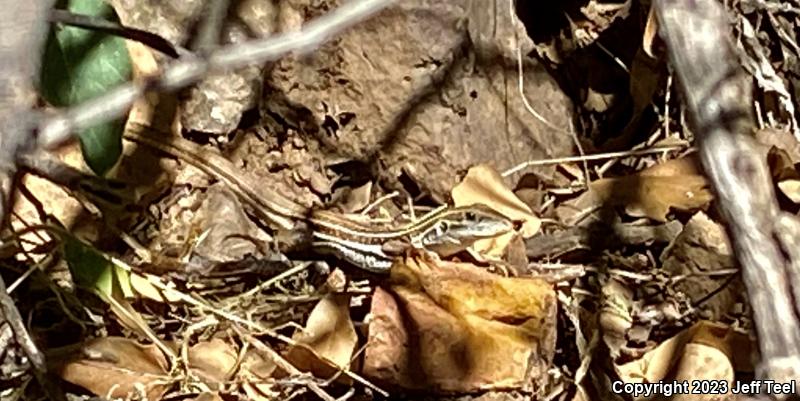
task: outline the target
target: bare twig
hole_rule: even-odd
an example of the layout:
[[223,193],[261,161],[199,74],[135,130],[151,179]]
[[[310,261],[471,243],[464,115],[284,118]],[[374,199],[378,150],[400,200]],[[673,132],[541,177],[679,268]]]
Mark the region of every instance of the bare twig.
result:
[[44,148],[52,148],[69,139],[72,132],[90,127],[122,116],[136,99],[143,95],[146,90],[155,88],[168,91],[176,90],[198,81],[210,71],[228,71],[252,64],[257,64],[275,60],[291,52],[305,53],[314,49],[333,36],[391,4],[393,0],[352,0],[334,11],[307,23],[301,31],[285,33],[268,38],[225,47],[211,52],[207,58],[187,56],[176,61],[167,68],[162,75],[147,82],[129,82],[99,97],[64,111],[58,115],[44,120],[40,125],[39,142]]
[[584,162],[609,159],[613,159],[654,154],[665,154],[672,151],[687,150],[687,147],[680,145],[666,146],[656,147],[638,150],[611,152],[578,156],[562,157],[549,159],[533,160],[521,163],[502,173],[502,177],[507,177],[519,171],[529,167],[551,165],[555,165],[569,163]]
[[93,175],[84,173],[66,164],[48,152],[39,151],[23,154],[18,157],[18,164],[20,169],[36,175],[58,185],[74,190],[78,190],[87,185],[91,184],[93,189],[98,188],[106,190],[109,195],[113,195],[117,191],[125,187],[123,183],[104,179]]
[[660,33],[667,45],[671,61],[684,96],[687,111],[699,142],[699,154],[716,193],[719,208],[725,218],[753,310],[762,359],[757,370],[758,376],[782,382],[800,379],[800,325],[796,301],[800,301],[800,255],[796,248],[800,243],[800,224],[795,217],[779,210],[766,164],[756,148],[751,134],[754,126],[752,111],[752,84],[737,63],[725,12],[716,0],[656,0],[654,4],[660,23]]

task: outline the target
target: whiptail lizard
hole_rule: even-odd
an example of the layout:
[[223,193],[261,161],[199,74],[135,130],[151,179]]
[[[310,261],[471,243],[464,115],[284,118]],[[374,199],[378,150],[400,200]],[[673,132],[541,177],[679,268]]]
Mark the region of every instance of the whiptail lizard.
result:
[[310,229],[306,236],[310,239],[312,248],[320,252],[331,254],[367,271],[382,273],[389,271],[395,257],[410,247],[421,248],[446,256],[461,251],[479,239],[493,237],[514,229],[514,224],[502,215],[482,205],[440,208],[408,224],[396,225],[367,224],[358,222],[339,213],[325,210],[310,209],[266,188],[255,190],[236,170],[231,162],[219,154],[179,137],[169,137],[144,126],[135,126],[125,132],[125,139],[157,150],[192,165],[228,186],[256,217],[285,230]]

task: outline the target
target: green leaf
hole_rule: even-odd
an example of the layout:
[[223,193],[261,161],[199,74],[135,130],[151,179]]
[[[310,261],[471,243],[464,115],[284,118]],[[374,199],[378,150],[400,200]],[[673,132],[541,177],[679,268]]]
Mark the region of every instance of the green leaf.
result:
[[[57,107],[66,107],[80,103],[96,97],[121,84],[130,80],[132,68],[130,59],[123,39],[113,36],[79,28],[53,25],[49,34],[41,72],[41,93],[46,100]],[[122,135],[125,119],[98,125],[79,133],[84,159],[92,170],[99,175],[103,175],[115,164],[122,151]],[[113,8],[102,0],[68,0],[59,2],[59,6],[75,13],[95,16],[114,21],[118,20]]]
[[93,291],[104,299],[112,298],[120,299],[133,294],[130,282],[129,272],[113,263],[110,259],[92,247],[73,237],[69,236],[64,239],[64,256],[76,285]]

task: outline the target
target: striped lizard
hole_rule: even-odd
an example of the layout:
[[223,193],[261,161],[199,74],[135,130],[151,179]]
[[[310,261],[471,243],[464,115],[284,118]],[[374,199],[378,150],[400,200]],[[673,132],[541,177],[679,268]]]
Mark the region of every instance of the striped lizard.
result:
[[483,205],[439,208],[410,223],[397,225],[372,224],[359,222],[342,214],[326,210],[310,209],[265,188],[255,190],[236,170],[231,162],[220,154],[209,150],[182,138],[170,137],[143,126],[134,126],[125,133],[125,139],[154,149],[194,166],[215,179],[224,183],[251,211],[256,217],[284,230],[308,229],[307,237],[313,250],[332,255],[365,270],[378,273],[388,272],[395,258],[410,247],[425,249],[446,256],[463,250],[478,239],[493,237],[513,229],[514,225],[509,219]]

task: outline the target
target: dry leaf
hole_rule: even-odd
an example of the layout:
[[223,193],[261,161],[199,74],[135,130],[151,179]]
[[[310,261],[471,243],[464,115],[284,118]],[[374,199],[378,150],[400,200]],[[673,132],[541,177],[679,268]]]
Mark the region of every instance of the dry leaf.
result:
[[[477,261],[486,261],[484,256],[488,256],[492,259],[498,260],[503,258],[503,256],[509,253],[517,253],[522,252],[524,255],[524,244],[515,231],[511,231],[493,238],[486,238],[475,241],[469,248],[475,251],[473,254]],[[523,263],[519,267],[527,266],[527,257]],[[520,251],[520,243],[522,249]]]
[[513,220],[524,222],[521,231],[523,237],[528,238],[537,233],[541,225],[540,219],[534,215],[530,208],[523,202],[505,185],[502,177],[490,166],[483,164],[470,168],[462,182],[453,188],[451,193],[455,206],[464,206],[481,203]]
[[[626,364],[615,366],[617,373],[623,382],[633,383],[681,380],[726,380],[731,384],[734,371],[739,370],[740,366],[735,366],[733,361],[750,358],[753,348],[745,334],[738,333],[722,324],[702,321],[663,343],[637,360]],[[685,397],[677,397],[682,400],[697,399],[697,394]],[[639,397],[635,400],[643,400],[645,397]],[[734,353],[742,354],[737,358]]]
[[772,176],[777,182],[785,179],[796,178],[800,177],[800,175],[795,167],[795,163],[788,152],[775,146],[772,146],[767,153],[767,162]]
[[167,360],[159,349],[153,345],[142,345],[129,339],[118,337],[97,338],[84,345],[64,362],[59,364],[58,372],[64,380],[85,388],[100,397],[119,398],[125,399],[134,395],[141,395],[138,389],[143,389],[149,400],[160,400],[167,390],[170,379]]
[[392,271],[390,290],[377,289],[373,299],[368,342],[365,354],[364,373],[385,383],[408,389],[423,389],[440,393],[467,392],[494,389],[518,389],[530,382],[530,378],[541,384],[554,353],[556,299],[552,286],[533,278],[502,278],[472,265],[461,263],[442,262],[426,254],[418,254],[397,262]]
[[788,151],[775,145],[773,145],[769,150],[767,154],[767,162],[773,179],[782,193],[794,203],[800,203],[800,174],[795,167],[795,163]]
[[793,202],[800,205],[800,179],[788,179],[778,182],[778,187],[784,195],[785,195]]
[[[721,400],[721,391],[725,388],[730,390],[734,377],[734,372],[730,361],[724,353],[713,347],[701,344],[691,343],[685,346],[679,363],[676,368],[675,381],[685,381],[691,384],[697,383],[697,381],[704,382],[714,394],[675,394],[671,399],[677,401],[702,400]],[[727,386],[716,385],[722,381],[727,381]],[[728,390],[722,394],[729,394]]]
[[237,353],[233,346],[220,339],[213,339],[210,341],[197,343],[190,348],[188,352],[188,361],[190,370],[207,384],[212,385],[218,385],[228,380],[233,375],[237,360]]
[[605,206],[624,206],[627,213],[635,217],[647,217],[660,222],[665,222],[670,209],[690,211],[706,208],[713,198],[705,178],[699,174],[694,160],[678,159],[651,167],[636,174],[622,177],[599,179],[589,184],[589,191],[569,203],[569,207],[559,209],[562,219],[568,223],[575,212]]
[[658,23],[653,6],[651,5],[644,31],[642,43],[642,47],[645,53],[651,58],[655,58],[653,51],[653,46],[654,42],[657,38],[658,28]]
[[243,388],[249,399],[255,401],[273,401],[277,399],[280,393],[278,388],[274,383],[270,381],[277,366],[272,360],[265,358],[257,351],[250,349],[246,354],[237,375],[238,380],[243,383]]
[[295,334],[294,339],[297,344],[288,350],[286,357],[294,366],[303,371],[311,371],[318,377],[326,378],[331,377],[341,368],[349,368],[350,363],[357,344],[357,336],[352,322],[350,318],[349,296],[338,294],[328,294],[313,309],[303,330]]

